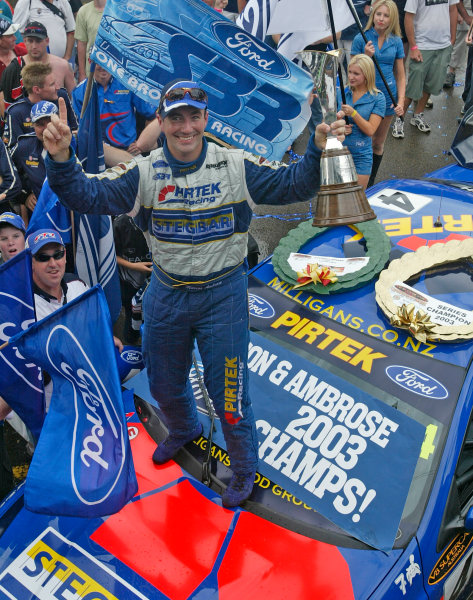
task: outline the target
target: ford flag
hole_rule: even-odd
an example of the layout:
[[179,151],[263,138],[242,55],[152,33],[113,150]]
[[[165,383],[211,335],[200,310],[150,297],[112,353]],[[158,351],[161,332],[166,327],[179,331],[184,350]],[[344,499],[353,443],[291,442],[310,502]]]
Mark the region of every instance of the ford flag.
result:
[[138,490],[127,432],[127,428],[116,363],[110,317],[103,290],[97,285],[57,311],[46,317],[15,338],[15,343],[22,354],[35,361],[52,376],[53,388],[50,408],[28,473],[25,490],[25,506],[32,511],[49,514],[91,517],[103,516],[119,511]]
[[[0,351],[0,394],[4,399],[26,424],[36,439],[39,437],[44,418],[44,397],[41,371],[33,361],[24,358],[15,344],[10,343]],[[0,346],[8,341],[11,337],[25,329],[35,322],[34,304],[32,287],[31,258],[29,251],[23,251],[0,266]]]
[[[107,215],[74,214],[76,240],[75,268],[78,275],[91,287],[98,283],[103,287],[113,322],[117,321],[121,308],[120,287],[111,217]],[[96,85],[93,81],[90,97],[79,124],[77,153],[85,172],[96,174],[105,170],[105,166],[101,133],[100,114]]]
[[59,232],[65,244],[70,244],[72,241],[72,229],[70,212],[60,202],[56,194],[52,191],[46,178],[41,189],[41,191],[29,222],[27,233],[29,234],[40,229],[53,229]]
[[226,143],[272,159],[281,159],[287,148],[303,129],[310,116],[310,109],[307,100],[313,86],[311,77],[265,44],[224,17],[200,0],[108,0],[91,55],[93,59],[116,77],[128,88],[147,101],[158,105],[163,85],[176,78],[191,79],[199,83],[209,96],[209,119],[207,131]]

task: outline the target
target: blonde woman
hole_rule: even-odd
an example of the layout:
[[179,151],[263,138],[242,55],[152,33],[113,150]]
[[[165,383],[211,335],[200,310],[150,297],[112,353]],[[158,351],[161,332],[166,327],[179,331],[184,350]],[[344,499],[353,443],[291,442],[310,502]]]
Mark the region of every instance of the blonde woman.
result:
[[343,144],[348,147],[353,157],[358,176],[359,183],[366,189],[370,177],[373,161],[372,137],[379,127],[385,113],[385,95],[377,89],[375,83],[375,73],[374,64],[371,58],[364,54],[359,54],[352,57],[348,66],[348,80],[349,84],[345,90],[346,98],[346,104],[342,104],[339,95],[339,102],[341,109],[348,118],[349,123],[346,127],[346,137]]
[[365,34],[368,40],[367,44],[359,33],[354,39],[352,47],[352,54],[364,53],[370,57],[375,57],[393,95],[398,102],[394,105],[379,73],[376,70],[376,85],[384,94],[386,101],[386,112],[378,128],[373,137],[373,168],[368,186],[373,184],[379,167],[381,163],[384,150],[384,145],[394,114],[396,118],[392,133],[394,137],[400,138],[404,137],[403,120],[406,81],[404,65],[404,52],[397,6],[392,0],[377,0],[373,5],[365,30]]

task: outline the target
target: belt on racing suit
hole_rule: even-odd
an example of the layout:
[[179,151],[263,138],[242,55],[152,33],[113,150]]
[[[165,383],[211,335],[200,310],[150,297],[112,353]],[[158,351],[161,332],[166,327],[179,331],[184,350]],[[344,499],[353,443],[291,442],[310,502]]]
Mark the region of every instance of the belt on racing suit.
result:
[[153,273],[164,286],[175,289],[191,292],[200,292],[215,287],[220,286],[226,278],[244,266],[245,261],[217,273],[211,274],[207,280],[202,280],[197,277],[190,277],[187,281],[183,281],[176,275],[167,272],[154,262]]

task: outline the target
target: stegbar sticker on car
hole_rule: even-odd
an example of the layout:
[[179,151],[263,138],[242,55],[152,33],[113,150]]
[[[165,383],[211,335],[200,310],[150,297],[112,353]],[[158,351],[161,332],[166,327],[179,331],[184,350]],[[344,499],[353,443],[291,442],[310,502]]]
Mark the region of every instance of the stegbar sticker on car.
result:
[[96,600],[113,600],[124,597],[139,600],[147,600],[146,597],[76,544],[70,542],[52,528],[48,528],[22,552],[0,575],[0,587],[9,597],[18,599],[34,597],[40,600],[52,600],[76,593],[81,598],[88,598]]

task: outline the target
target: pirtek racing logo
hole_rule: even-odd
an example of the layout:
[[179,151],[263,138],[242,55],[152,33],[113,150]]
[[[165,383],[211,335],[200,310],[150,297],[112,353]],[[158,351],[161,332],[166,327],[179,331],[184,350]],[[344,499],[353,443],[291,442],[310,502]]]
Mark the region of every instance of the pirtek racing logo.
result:
[[286,311],[275,321],[271,324],[271,328],[277,329],[281,327],[289,327],[287,334],[310,345],[314,344],[315,347],[321,350],[328,350],[330,354],[351,365],[358,366],[367,373],[371,373],[374,359],[386,358],[387,355],[379,352],[374,352],[373,349],[356,340],[349,337],[340,332],[326,327],[307,318],[303,318],[295,313],[290,311]]
[[158,196],[158,203],[169,202],[180,202],[191,205],[196,204],[202,204],[208,202],[215,202],[217,196],[221,195],[220,182],[216,182],[200,186],[181,188],[178,186],[170,185],[163,187]]
[[224,412],[226,421],[231,425],[235,425],[242,419],[241,408],[241,404],[243,392],[243,373],[244,367],[243,362],[236,357],[231,358],[225,357],[225,410]]

